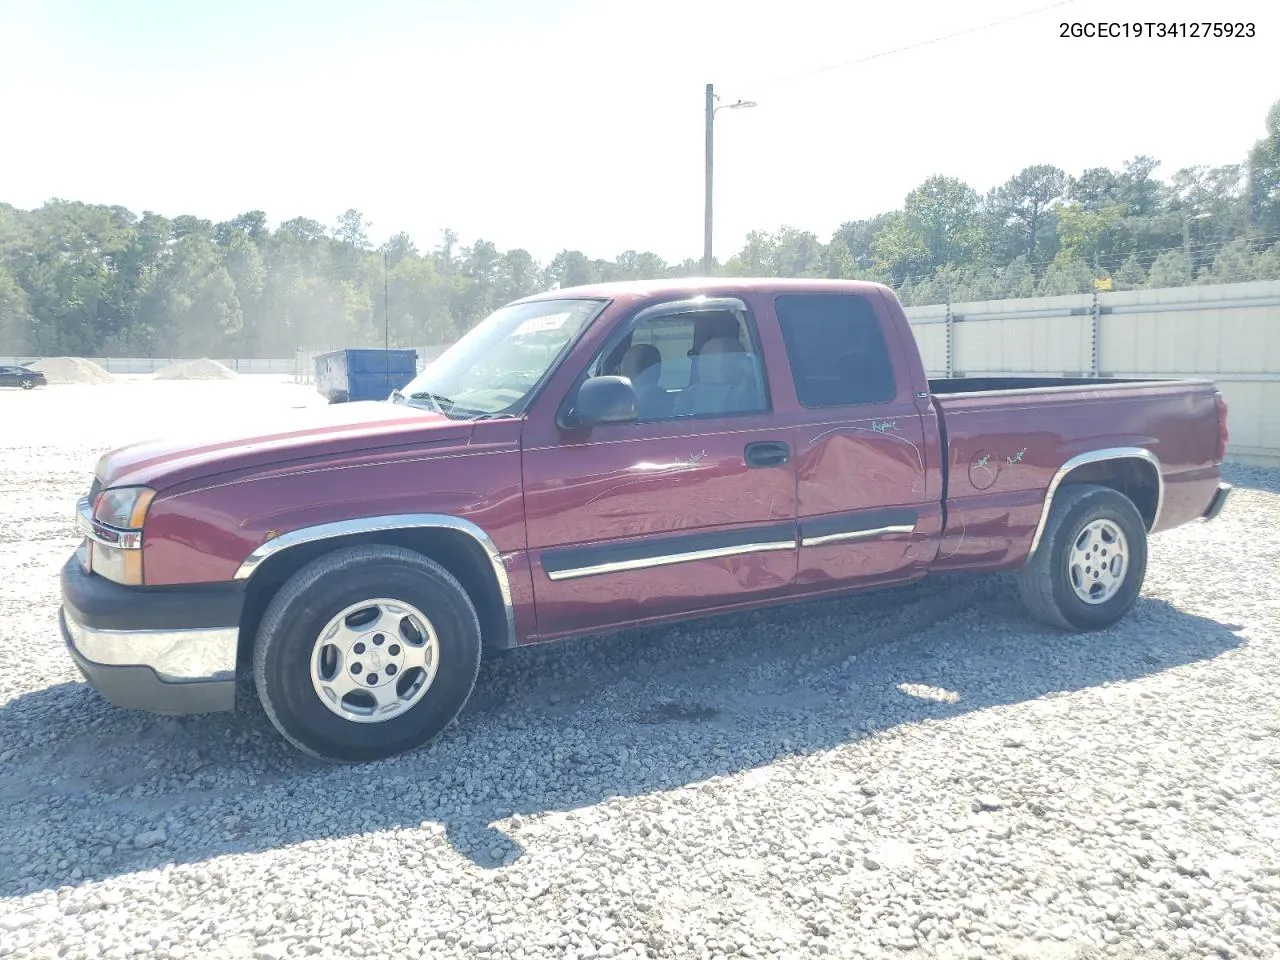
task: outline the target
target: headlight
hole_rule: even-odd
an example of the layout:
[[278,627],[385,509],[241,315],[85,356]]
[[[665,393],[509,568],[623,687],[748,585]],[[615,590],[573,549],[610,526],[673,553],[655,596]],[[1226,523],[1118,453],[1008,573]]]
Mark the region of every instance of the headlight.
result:
[[146,487],[123,487],[106,490],[99,495],[93,507],[93,516],[97,521],[120,530],[140,530],[143,526],[147,511],[156,491]]
[[142,528],[156,491],[146,487],[121,487],[98,492],[92,501],[81,500],[81,524],[88,542],[86,569],[115,582],[127,585],[140,585],[144,582],[142,564]]

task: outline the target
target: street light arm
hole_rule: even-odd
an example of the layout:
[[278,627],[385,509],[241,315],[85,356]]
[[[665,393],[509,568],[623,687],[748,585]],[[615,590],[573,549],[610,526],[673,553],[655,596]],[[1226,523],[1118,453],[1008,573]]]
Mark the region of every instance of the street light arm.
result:
[[741,99],[733,103],[716,105],[713,109],[713,113],[721,109],[741,109],[750,108],[758,106],[757,102],[744,100]]

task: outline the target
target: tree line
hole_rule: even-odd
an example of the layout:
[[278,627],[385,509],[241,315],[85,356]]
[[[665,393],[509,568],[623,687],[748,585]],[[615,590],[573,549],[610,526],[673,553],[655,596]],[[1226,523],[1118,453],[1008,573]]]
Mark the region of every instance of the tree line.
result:
[[[0,203],[0,355],[287,357],[295,350],[382,343],[385,322],[395,345],[447,343],[505,302],[545,289],[599,281],[701,275],[701,262],[668,263],[652,252],[628,251],[609,261],[566,249],[542,264],[523,248],[501,251],[488,240],[460,246],[457,233],[446,229],[433,249],[423,250],[404,232],[374,248],[362,213],[348,209],[330,226],[301,216],[270,227],[266,213],[255,210],[223,222],[54,199],[32,211]],[[1118,169],[1092,168],[1072,176],[1054,165],[1031,165],[984,195],[958,179],[934,175],[908,194],[902,207],[870,219],[845,222],[825,243],[814,233],[790,227],[749,233],[742,249],[714,269],[724,275],[854,278],[889,283],[908,304],[1087,292],[1102,277],[1118,289],[1280,278],[1280,107],[1278,100],[1266,115],[1265,132],[1240,164],[1179,169],[1162,181],[1154,158],[1139,155]]]

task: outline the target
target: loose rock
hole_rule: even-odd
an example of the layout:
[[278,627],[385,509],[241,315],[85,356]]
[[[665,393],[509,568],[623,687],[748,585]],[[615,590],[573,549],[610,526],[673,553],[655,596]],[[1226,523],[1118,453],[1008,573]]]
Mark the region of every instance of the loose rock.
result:
[[[1071,960],[1273,959],[1280,939],[1280,763],[1280,623],[1272,577],[1280,559],[1280,471],[1227,467],[1236,491],[1220,519],[1153,536],[1146,585],[1130,617],[1109,631],[1067,635],[1031,624],[1005,578],[941,578],[893,591],[524,649],[483,660],[472,705],[435,745],[391,761],[354,767],[318,765],[283,743],[250,695],[236,715],[193,716],[179,723],[111,707],[82,683],[57,631],[58,570],[78,540],[71,514],[103,446],[132,440],[138,424],[169,416],[177,430],[203,419],[249,420],[308,391],[256,387],[247,376],[220,384],[107,383],[99,387],[22,393],[23,418],[0,417],[0,530],[23,531],[0,549],[0,657],[23,668],[1,672],[0,954],[25,960],[151,957],[179,960],[430,957],[434,960],[912,957]],[[219,398],[209,409],[145,399],[174,392]],[[900,685],[959,693],[953,702],[902,694]]]

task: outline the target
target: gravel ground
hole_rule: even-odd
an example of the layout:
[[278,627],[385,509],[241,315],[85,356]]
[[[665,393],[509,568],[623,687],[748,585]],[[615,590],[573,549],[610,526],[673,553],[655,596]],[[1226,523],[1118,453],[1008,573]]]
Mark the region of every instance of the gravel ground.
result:
[[1280,604],[1271,579],[1280,567],[1280,472],[1230,468],[1238,492],[1219,521],[1157,536],[1143,600],[1122,626],[1091,636],[1062,636],[1029,623],[1006,579],[945,579],[886,594],[518,651],[484,664],[472,705],[433,749],[359,768],[320,766],[283,745],[261,714],[165,719],[113,709],[77,679],[56,632],[56,570],[76,543],[70,514],[100,448],[141,435],[137,425],[208,410],[211,418],[246,416],[255,404],[313,404],[309,390],[262,377],[230,383],[124,383],[0,395],[0,721],[0,957],[540,957],[1273,957],[1280,954]]

